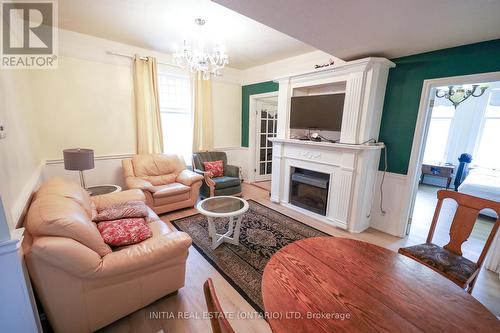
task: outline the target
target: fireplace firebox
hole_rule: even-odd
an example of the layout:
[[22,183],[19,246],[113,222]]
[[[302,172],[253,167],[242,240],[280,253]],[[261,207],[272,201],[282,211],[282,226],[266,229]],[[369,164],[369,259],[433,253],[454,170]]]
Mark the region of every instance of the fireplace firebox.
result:
[[326,216],[330,175],[328,174],[314,171],[300,168],[292,168],[291,176],[290,199],[290,203],[294,205],[321,215]]

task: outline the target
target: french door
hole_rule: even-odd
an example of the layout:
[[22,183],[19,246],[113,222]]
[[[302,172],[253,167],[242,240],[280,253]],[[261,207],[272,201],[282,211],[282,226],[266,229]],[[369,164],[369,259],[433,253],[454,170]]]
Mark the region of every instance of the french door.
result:
[[256,136],[257,141],[256,144],[256,156],[255,181],[261,181],[270,180],[272,171],[272,143],[269,139],[276,136],[277,124],[277,103],[274,101],[258,101],[256,104],[257,135]]

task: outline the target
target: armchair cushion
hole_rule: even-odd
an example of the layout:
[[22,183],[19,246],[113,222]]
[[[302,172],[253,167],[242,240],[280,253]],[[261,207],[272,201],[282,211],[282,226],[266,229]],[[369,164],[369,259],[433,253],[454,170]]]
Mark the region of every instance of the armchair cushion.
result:
[[152,236],[152,231],[146,223],[144,218],[125,218],[127,219],[122,219],[100,222],[97,226],[101,235],[106,243],[113,246],[120,246],[138,243],[144,241]]
[[173,183],[171,184],[159,186],[155,186],[150,189],[153,194],[153,198],[160,198],[173,196],[188,192],[192,189],[188,186],[184,185],[180,183]]
[[203,162],[204,170],[211,173],[212,177],[220,177],[224,175],[224,167],[223,162],[222,160],[218,160],[216,161],[207,161]]
[[190,186],[194,183],[198,181],[202,181],[204,177],[199,174],[192,171],[186,169],[181,172],[178,176],[176,180],[177,182],[182,184],[186,186]]
[[215,183],[215,188],[218,189],[222,189],[232,187],[239,186],[241,183],[240,179],[236,177],[231,177],[221,176],[223,177],[219,177],[213,178],[213,179]]

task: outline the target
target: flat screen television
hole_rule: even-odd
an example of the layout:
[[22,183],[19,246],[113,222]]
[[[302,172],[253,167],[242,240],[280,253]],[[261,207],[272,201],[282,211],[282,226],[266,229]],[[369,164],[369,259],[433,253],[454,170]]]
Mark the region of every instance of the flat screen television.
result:
[[338,94],[317,95],[305,96],[296,96],[291,98],[290,123],[290,128],[295,129],[312,129],[334,131],[340,131],[341,129],[345,93],[340,93]]

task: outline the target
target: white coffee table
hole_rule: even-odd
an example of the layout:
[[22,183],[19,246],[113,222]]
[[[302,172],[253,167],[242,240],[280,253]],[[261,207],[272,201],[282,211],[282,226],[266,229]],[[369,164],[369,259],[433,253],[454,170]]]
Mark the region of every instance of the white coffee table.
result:
[[[249,209],[249,205],[247,201],[241,198],[230,196],[218,196],[205,199],[198,203],[196,207],[199,212],[207,217],[208,221],[208,227],[209,235],[212,241],[211,250],[215,249],[224,242],[236,245],[239,245],[239,238],[243,214]],[[220,218],[229,217],[229,224],[227,232],[223,234],[217,234],[213,218]]]

